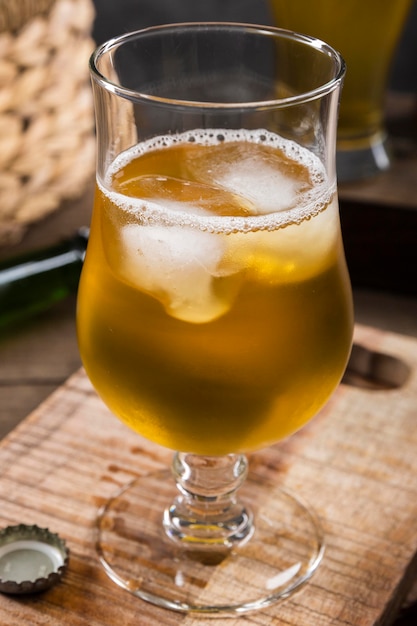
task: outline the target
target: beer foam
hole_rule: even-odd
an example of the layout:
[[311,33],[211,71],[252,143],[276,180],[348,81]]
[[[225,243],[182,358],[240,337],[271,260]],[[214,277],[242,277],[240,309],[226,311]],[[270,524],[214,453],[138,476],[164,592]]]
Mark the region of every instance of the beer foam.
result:
[[[116,244],[117,271],[126,282],[158,299],[170,315],[185,322],[208,323],[229,312],[245,276],[268,283],[304,280],[318,270],[333,242],[332,215],[337,215],[336,211],[323,211],[335,197],[333,188],[329,189],[322,164],[317,157],[295,144],[265,131],[235,131],[197,130],[177,135],[160,137],[140,144],[119,156],[109,170],[105,184],[111,189],[112,177],[132,160],[147,152],[185,142],[221,146],[225,156],[211,163],[211,171],[205,173],[205,153],[197,151],[197,159],[186,166],[197,171],[195,176],[201,183],[188,183],[201,188],[201,194],[188,194],[185,187],[181,193],[170,195],[171,186],[189,184],[166,177],[140,179],[144,198],[132,197],[100,186],[103,192],[125,215],[110,214],[119,238]],[[288,182],[274,164],[275,151],[266,151],[265,161],[255,168],[251,155],[260,151],[252,149],[247,142],[265,144],[280,149],[291,163],[301,164],[308,172],[300,182],[295,174]],[[249,215],[217,215],[207,212],[211,204],[222,203],[224,194],[237,194],[249,208]],[[275,233],[271,232],[296,223],[302,227]],[[241,152],[236,172],[236,151]],[[320,214],[324,221],[309,219]],[[186,201],[199,196],[199,201]],[[178,202],[177,194],[186,202]]]
[[[282,228],[291,224],[297,224],[318,214],[328,205],[336,189],[335,184],[329,186],[323,165],[317,156],[295,143],[263,129],[253,130],[234,130],[198,129],[174,135],[160,136],[138,144],[117,157],[108,171],[104,183],[97,181],[103,193],[124,212],[139,216],[142,223],[151,223],[169,226],[188,226],[198,230],[225,234]],[[232,142],[240,142],[244,152],[245,144],[260,144],[281,150],[285,156],[308,169],[312,184],[311,189],[304,193],[293,180],[289,184],[270,164],[266,169],[263,163],[257,170],[251,160],[244,161],[240,171],[234,162],[220,178],[218,183],[231,193],[237,193],[244,198],[254,207],[253,214],[246,216],[233,216],[205,215],[189,206],[182,208],[153,200],[128,197],[111,189],[111,182],[114,175],[134,159],[148,152],[170,147],[178,144],[195,143],[204,146],[225,145]]]

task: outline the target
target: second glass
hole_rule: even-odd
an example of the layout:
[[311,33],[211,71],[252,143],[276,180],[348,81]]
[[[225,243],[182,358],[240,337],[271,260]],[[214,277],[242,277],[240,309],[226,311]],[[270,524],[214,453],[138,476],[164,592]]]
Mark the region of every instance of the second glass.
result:
[[269,0],[275,23],[279,26],[323,38],[343,54],[348,69],[342,97],[338,130],[337,164],[339,182],[354,181],[374,176],[390,167],[390,158],[384,115],[385,96],[391,63],[395,49],[413,0],[347,0],[341,3],[330,0],[281,0]]
[[235,614],[269,605],[300,587],[314,572],[323,555],[323,535],[313,510],[277,486],[248,472],[246,453],[274,444],[298,430],[320,410],[340,381],[349,355],[353,326],[351,294],[341,238],[335,177],[335,146],[338,99],[345,66],[339,55],[323,42],[277,29],[235,24],[186,24],[153,28],[123,36],[100,46],[91,59],[98,137],[97,188],[89,243],[79,291],[78,318],[79,347],[87,373],[102,399],[119,418],[144,437],[175,450],[171,477],[164,472],[135,480],[105,505],[98,518],[98,553],[111,579],[143,599],[177,611]]

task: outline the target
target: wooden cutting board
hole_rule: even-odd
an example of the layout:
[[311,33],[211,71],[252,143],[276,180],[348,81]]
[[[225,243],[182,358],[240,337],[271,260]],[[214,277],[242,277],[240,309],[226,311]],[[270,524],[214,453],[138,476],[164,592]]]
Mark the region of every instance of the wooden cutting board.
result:
[[354,366],[325,409],[305,428],[285,442],[250,456],[251,465],[289,489],[294,489],[314,506],[322,521],[326,535],[327,548],[323,562],[311,581],[295,596],[265,610],[236,618],[211,620],[175,613],[149,605],[117,587],[104,573],[95,555],[93,533],[97,508],[118,488],[135,476],[166,466],[170,462],[171,452],[145,441],[113,417],[97,397],[82,370],[73,376],[3,441],[0,447],[0,526],[22,523],[37,524],[61,535],[66,541],[70,551],[69,567],[60,583],[48,591],[32,597],[0,596],[0,625],[5,626],[114,626],[167,626],[180,624],[184,626],[255,624],[285,626],[388,626],[417,576],[417,339],[358,325],[355,330]]

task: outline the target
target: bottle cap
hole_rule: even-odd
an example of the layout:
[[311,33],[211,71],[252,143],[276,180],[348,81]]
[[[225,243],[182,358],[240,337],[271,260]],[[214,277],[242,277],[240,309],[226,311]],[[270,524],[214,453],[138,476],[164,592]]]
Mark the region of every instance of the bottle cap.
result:
[[47,529],[41,528],[35,525],[21,525],[9,526],[0,531],[0,592],[10,594],[26,594],[44,591],[58,582],[67,568],[69,553],[64,541],[56,534],[52,533]]

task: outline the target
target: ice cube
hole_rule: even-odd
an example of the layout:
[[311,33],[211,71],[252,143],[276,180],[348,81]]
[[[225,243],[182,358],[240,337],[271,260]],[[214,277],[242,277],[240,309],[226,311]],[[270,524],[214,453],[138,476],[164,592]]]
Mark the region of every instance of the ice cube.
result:
[[228,311],[236,294],[235,280],[231,280],[230,289],[215,289],[214,281],[228,281],[217,268],[224,253],[224,243],[220,236],[188,227],[152,225],[139,226],[130,224],[124,227],[121,234],[123,251],[120,271],[124,279],[133,286],[152,295],[160,300],[169,314],[186,322],[201,323],[212,321]]
[[251,214],[267,214],[279,211],[291,209],[297,206],[300,194],[307,192],[312,186],[307,169],[304,165],[289,158],[280,150],[266,145],[247,142],[227,142],[222,144],[197,149],[191,152],[187,164],[192,175],[202,182],[220,187],[233,194],[237,194],[245,199],[251,206]]
[[330,263],[331,255],[336,253],[336,243],[339,231],[337,198],[335,197],[330,205],[324,210],[307,220],[273,231],[258,231],[238,234],[231,236],[228,251],[223,262],[230,268],[234,266],[242,271],[245,267],[248,276],[255,280],[269,284],[280,284],[300,282],[311,278],[323,271]]
[[185,180],[167,176],[150,175],[136,177],[134,180],[130,179],[126,185],[120,184],[120,191],[126,195],[148,200],[161,206],[165,209],[190,213],[194,215],[235,215],[247,210],[244,200],[224,189],[219,189],[204,183]]

